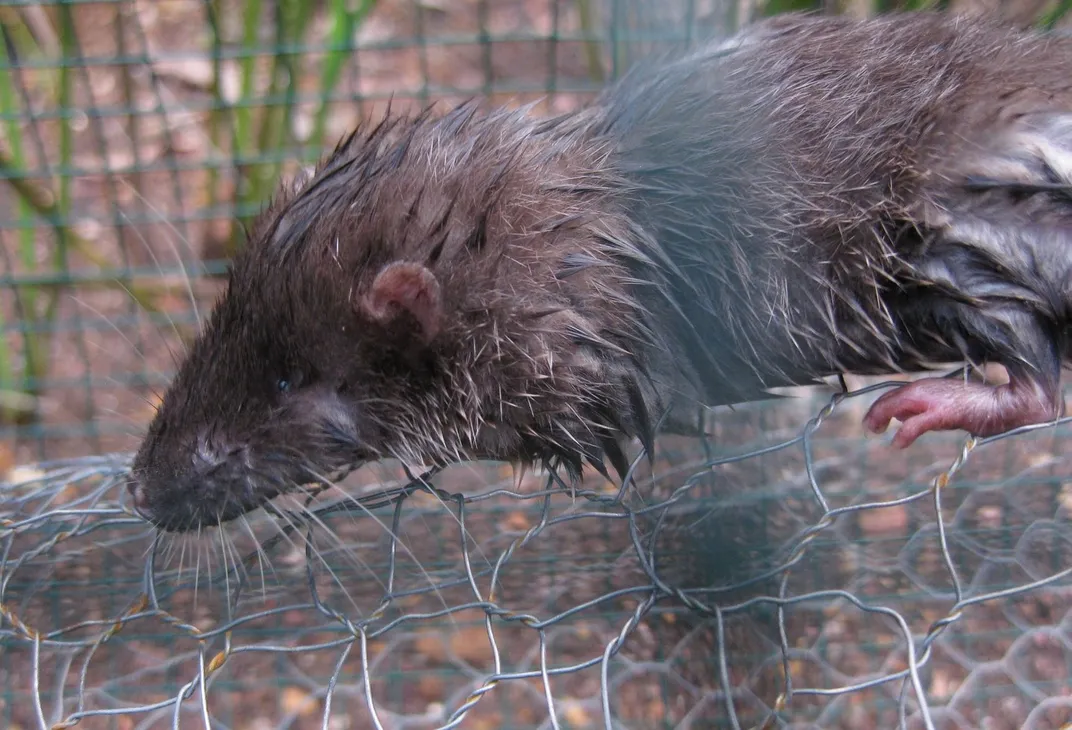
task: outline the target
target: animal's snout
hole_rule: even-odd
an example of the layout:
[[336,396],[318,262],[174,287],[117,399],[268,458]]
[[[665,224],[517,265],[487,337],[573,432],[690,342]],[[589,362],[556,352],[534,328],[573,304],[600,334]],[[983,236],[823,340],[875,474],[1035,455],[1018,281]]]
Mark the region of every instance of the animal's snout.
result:
[[131,479],[126,486],[132,497],[134,510],[145,519],[149,520],[149,509],[148,500],[144,486],[137,479]]

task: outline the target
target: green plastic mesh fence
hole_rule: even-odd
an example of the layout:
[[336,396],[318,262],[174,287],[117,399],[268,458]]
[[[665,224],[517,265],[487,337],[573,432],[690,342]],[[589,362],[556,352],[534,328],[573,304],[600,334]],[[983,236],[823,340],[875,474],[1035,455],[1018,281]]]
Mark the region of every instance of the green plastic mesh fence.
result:
[[[391,462],[367,467],[308,505],[286,498],[241,526],[186,540],[160,538],[131,512],[123,482],[127,461],[181,352],[216,293],[224,263],[281,177],[314,160],[356,122],[395,107],[486,97],[499,104],[535,103],[536,115],[574,109],[642,52],[735,28],[757,12],[797,9],[809,3],[607,0],[138,0],[0,1],[0,234],[2,238],[0,374],[0,726],[7,728],[804,728],[1072,728],[1072,462],[1063,454],[1072,432],[1066,422],[978,442],[953,433],[922,440],[905,455],[861,433],[860,418],[881,384],[846,394],[827,391],[713,414],[711,440],[662,439],[654,465],[642,460],[623,485],[590,478],[576,486],[547,471],[518,476],[498,464],[468,464],[418,476]],[[1013,2],[1001,8],[1025,22],[1058,25],[1068,2]],[[893,9],[876,3],[848,2],[852,13]]]

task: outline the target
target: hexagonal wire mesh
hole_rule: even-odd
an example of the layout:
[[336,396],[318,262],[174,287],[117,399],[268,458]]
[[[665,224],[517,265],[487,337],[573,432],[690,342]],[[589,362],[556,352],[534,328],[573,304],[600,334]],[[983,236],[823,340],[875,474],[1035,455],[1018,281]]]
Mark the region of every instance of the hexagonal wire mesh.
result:
[[416,477],[392,463],[365,469],[303,511],[284,498],[279,512],[198,540],[157,541],[125,504],[124,458],[86,455],[127,451],[215,286],[222,261],[239,239],[234,221],[249,218],[295,162],[309,161],[361,115],[375,116],[385,105],[482,95],[503,103],[543,98],[536,112],[571,109],[640,51],[732,25],[749,3],[339,2],[181,0],[38,3],[3,0],[0,17],[6,56],[0,94],[3,116],[4,343],[0,358],[7,480],[0,485],[0,713],[5,727],[509,727],[1067,727],[1072,720],[1072,491],[1063,424],[978,443],[952,435],[927,438],[902,458],[881,440],[861,438],[860,417],[872,392],[752,405],[712,415],[709,440],[662,439],[653,465],[641,460],[624,486],[597,479],[571,486],[548,472],[515,478],[497,465],[467,465]]

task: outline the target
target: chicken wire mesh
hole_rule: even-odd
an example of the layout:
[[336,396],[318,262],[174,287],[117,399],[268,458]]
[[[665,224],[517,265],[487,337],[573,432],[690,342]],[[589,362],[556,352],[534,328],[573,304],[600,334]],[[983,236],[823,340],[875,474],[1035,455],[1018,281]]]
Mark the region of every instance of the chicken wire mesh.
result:
[[3,706],[7,727],[68,727],[77,722],[123,727],[614,728],[812,727],[1065,728],[1072,719],[1072,478],[1063,452],[1066,423],[987,441],[932,439],[905,460],[891,458],[887,443],[853,438],[865,393],[835,398],[810,419],[806,400],[787,413],[762,409],[715,420],[706,450],[667,440],[650,469],[640,458],[624,486],[601,481],[570,485],[548,472],[516,478],[493,467],[458,466],[435,475],[385,469],[303,506],[294,502],[199,542],[155,540],[126,505],[123,460],[112,457],[48,464],[19,484],[6,485],[2,526]]
[[[662,439],[653,464],[640,459],[625,485],[593,480],[575,486],[544,472],[517,478],[499,465],[463,465],[418,479],[394,463],[371,466],[305,508],[294,500],[200,539],[160,540],[127,507],[123,471],[129,451],[218,284],[216,275],[279,176],[314,158],[355,121],[394,107],[479,95],[503,104],[539,100],[536,114],[575,108],[640,52],[733,27],[755,9],[749,2],[340,2],[177,0],[43,3],[1,0],[4,55],[0,80],[4,339],[0,346],[0,551],[0,722],[6,727],[424,728],[799,727],[1066,728],[1072,726],[1072,474],[1064,455],[1065,423],[977,443],[954,434],[929,437],[904,454],[862,433],[860,418],[873,392],[755,404],[712,415],[709,440]],[[1050,24],[1062,3],[1021,4]]]

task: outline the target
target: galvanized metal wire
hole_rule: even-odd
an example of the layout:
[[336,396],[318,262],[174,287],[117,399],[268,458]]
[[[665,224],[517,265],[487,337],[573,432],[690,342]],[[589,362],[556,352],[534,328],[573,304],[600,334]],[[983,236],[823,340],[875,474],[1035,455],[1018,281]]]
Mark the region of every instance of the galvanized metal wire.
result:
[[[1065,727],[1072,718],[1072,469],[1062,453],[1067,422],[985,440],[965,439],[921,480],[891,488],[849,468],[860,452],[823,433],[838,409],[887,384],[835,396],[797,431],[750,449],[717,449],[687,462],[678,444],[659,479],[640,453],[624,483],[566,483],[555,473],[484,483],[471,471],[420,474],[296,500],[211,536],[174,541],[153,533],[129,509],[122,455],[44,464],[20,482],[0,485],[0,646],[4,647],[4,677],[20,689],[5,696],[10,726],[58,728],[123,716],[131,727],[252,727],[248,713],[259,713],[276,727],[681,727]],[[992,456],[1010,463],[1020,459],[1005,446],[1020,442],[1027,470],[986,485],[963,479],[971,463]],[[252,711],[264,684],[286,700],[273,709]],[[773,460],[782,465],[764,478],[736,468]],[[883,529],[859,525],[884,514],[894,519]],[[730,414],[736,434],[749,429]],[[892,451],[883,440],[868,448]]]

